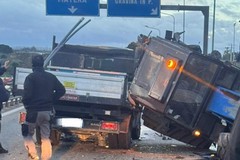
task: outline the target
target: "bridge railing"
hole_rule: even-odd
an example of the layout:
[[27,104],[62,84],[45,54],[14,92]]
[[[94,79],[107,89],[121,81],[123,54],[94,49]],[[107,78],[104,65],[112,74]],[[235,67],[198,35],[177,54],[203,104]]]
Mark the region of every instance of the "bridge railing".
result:
[[8,107],[12,106],[17,105],[22,102],[22,98],[23,97],[19,96],[12,97],[14,96],[10,97],[8,101],[7,102],[3,102],[3,107]]

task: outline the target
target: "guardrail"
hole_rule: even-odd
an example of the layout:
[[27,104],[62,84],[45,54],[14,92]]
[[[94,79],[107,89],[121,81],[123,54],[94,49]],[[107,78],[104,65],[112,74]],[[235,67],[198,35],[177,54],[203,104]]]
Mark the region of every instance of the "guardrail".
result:
[[14,97],[10,97],[8,101],[7,102],[3,102],[3,107],[7,107],[14,106],[22,102],[22,97],[20,96],[16,96]]

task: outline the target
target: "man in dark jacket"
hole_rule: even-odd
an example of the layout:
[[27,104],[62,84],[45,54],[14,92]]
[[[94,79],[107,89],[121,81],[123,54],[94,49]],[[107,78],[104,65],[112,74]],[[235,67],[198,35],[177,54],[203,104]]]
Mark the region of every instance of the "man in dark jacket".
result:
[[[8,100],[10,96],[9,92],[6,90],[3,82],[1,78],[0,79],[0,133],[1,131],[1,121],[2,117],[1,115],[1,111],[3,107],[3,104],[1,103],[8,101]],[[9,65],[9,61],[6,61],[4,64],[4,66],[0,68],[0,76],[3,75],[3,74],[7,69]],[[0,142],[0,154],[3,153],[8,153],[8,150],[4,149],[1,144]]]
[[49,138],[50,136],[50,119],[52,114],[54,101],[56,101],[65,94],[65,89],[61,82],[57,79],[55,75],[45,71],[43,67],[44,61],[43,56],[37,55],[32,58],[32,67],[33,73],[29,74],[26,78],[24,84],[24,89],[22,101],[27,112],[26,118],[26,122],[22,126],[22,132],[24,139],[24,144],[28,152],[29,159],[39,159],[33,138],[36,127],[40,127],[41,141],[41,160],[49,160],[52,155],[52,148],[51,143]]

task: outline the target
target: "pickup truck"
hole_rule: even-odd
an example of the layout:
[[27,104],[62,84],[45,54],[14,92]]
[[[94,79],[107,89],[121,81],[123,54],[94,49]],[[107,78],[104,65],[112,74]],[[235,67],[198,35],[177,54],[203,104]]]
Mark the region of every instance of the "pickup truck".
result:
[[[131,146],[131,139],[139,139],[141,126],[140,122],[142,109],[141,106],[132,106],[128,100],[128,89],[132,81],[137,61],[136,57],[133,50],[129,49],[95,46],[85,46],[65,44],[52,58],[46,70],[57,76],[57,77],[66,88],[66,94],[54,105],[55,115],[53,119],[51,136],[52,144],[59,144],[60,140],[63,135],[73,135],[77,137],[82,141],[93,140],[100,146],[118,149],[118,148],[127,149]],[[23,90],[23,84],[26,76],[33,71],[29,68],[20,68],[18,66],[15,71],[13,95],[21,95]],[[57,46],[54,38],[53,49]]]

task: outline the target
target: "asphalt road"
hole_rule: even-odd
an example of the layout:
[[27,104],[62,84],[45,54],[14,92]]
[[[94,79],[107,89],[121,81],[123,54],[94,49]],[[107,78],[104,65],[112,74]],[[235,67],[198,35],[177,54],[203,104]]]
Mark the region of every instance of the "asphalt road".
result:
[[[53,146],[53,155],[52,160],[173,160],[177,159],[192,160],[199,160],[203,158],[194,153],[199,151],[194,148],[184,144],[175,140],[169,139],[161,136],[160,134],[153,131],[144,126],[142,126],[141,136],[139,140],[133,141],[131,149],[127,150],[115,150],[104,148],[99,147],[94,144],[94,142],[81,142],[75,139],[63,139],[59,146]],[[0,154],[0,160],[27,160],[27,154],[23,145],[23,140],[21,134],[21,129],[19,123],[18,125],[19,112],[24,110],[22,106],[14,106],[16,107],[4,108],[3,113],[1,140],[3,146],[9,150],[9,153],[5,154]]]

